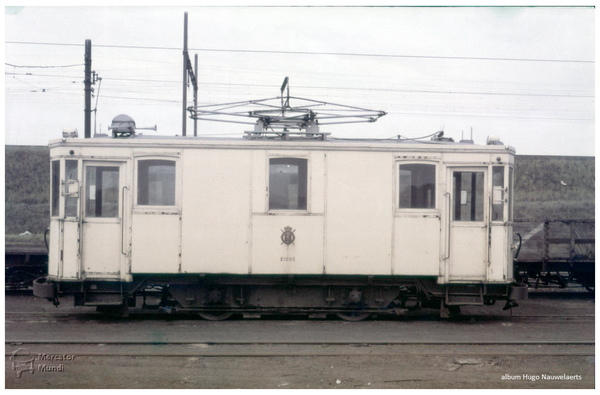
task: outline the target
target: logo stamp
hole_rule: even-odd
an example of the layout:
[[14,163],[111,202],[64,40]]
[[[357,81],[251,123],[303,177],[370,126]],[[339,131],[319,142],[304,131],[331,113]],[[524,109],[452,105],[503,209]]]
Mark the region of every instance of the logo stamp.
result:
[[17,377],[21,379],[23,372],[31,372],[33,375],[35,368],[35,356],[32,356],[29,350],[25,348],[19,348],[12,352],[10,358],[12,362],[12,370],[17,372]]
[[[12,370],[16,372],[18,378],[21,378],[23,373],[28,372],[32,374],[36,372],[65,372],[65,366],[64,362],[69,362],[74,360],[76,356],[71,354],[56,354],[38,353],[37,355],[33,355],[28,348],[21,347],[12,352],[10,357]],[[46,362],[55,363],[50,365]]]
[[295,239],[295,234],[294,236],[295,228],[293,231],[291,226],[286,226],[282,232],[281,239],[283,244],[289,245],[294,243]]

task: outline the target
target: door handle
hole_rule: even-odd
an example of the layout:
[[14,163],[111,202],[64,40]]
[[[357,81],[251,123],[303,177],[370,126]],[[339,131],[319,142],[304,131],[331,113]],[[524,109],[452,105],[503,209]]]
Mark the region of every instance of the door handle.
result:
[[445,260],[449,259],[450,255],[450,245],[451,223],[451,195],[449,192],[445,192],[443,197],[447,197],[447,208],[448,208],[447,212],[448,224],[447,228],[446,247],[445,255],[443,259],[444,260]]
[[126,188],[128,191],[129,187],[127,186],[123,186],[122,191],[121,212],[121,229],[122,233],[121,244],[121,252],[123,255],[127,255],[127,253],[123,251],[125,235],[124,225],[125,203],[125,192]]

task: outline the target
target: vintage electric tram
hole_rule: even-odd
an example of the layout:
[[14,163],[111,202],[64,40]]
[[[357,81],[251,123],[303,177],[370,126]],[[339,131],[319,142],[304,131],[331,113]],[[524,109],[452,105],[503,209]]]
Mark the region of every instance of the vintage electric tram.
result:
[[[34,282],[34,294],[58,302],[60,296],[74,295],[75,304],[125,312],[147,295],[158,295],[159,307],[195,312],[208,319],[224,319],[236,313],[251,315],[297,313],[319,316],[334,314],[348,320],[361,320],[372,314],[403,314],[412,309],[437,308],[446,317],[465,305],[490,305],[501,299],[508,309],[527,296],[527,289],[513,281],[513,217],[514,149],[491,137],[485,146],[468,141],[454,142],[438,133],[425,142],[408,139],[334,139],[321,131],[313,110],[304,111],[298,130],[291,128],[289,98],[281,107],[288,112],[279,118],[261,112],[254,130],[239,138],[145,136],[135,132],[135,123],[127,115],[114,118],[112,135],[88,139],[66,138],[50,141],[51,207],[48,275]],[[201,119],[202,111],[193,107],[191,116]],[[384,114],[367,114],[369,122]],[[285,119],[284,125],[278,130],[273,125]]]

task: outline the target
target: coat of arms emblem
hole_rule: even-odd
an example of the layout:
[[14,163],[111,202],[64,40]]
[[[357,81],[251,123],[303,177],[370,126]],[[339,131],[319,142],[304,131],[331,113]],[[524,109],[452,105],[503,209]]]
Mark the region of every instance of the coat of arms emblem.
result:
[[295,239],[295,235],[294,234],[295,230],[296,229],[292,230],[292,227],[286,226],[282,232],[281,239],[283,243],[284,244],[288,245],[293,244]]

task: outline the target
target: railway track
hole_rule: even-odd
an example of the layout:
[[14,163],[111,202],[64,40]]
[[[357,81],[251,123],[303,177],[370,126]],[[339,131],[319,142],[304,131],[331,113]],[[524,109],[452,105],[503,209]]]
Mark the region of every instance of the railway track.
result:
[[36,354],[77,356],[86,357],[233,357],[241,358],[290,357],[391,356],[403,355],[422,356],[595,356],[595,341],[448,341],[444,342],[434,341],[399,341],[365,342],[332,341],[322,342],[292,341],[271,341],[267,342],[245,341],[210,342],[186,341],[74,341],[28,340],[11,339],[5,341],[5,357],[10,357],[17,349],[35,350]]
[[[133,312],[124,318],[107,316],[101,313],[95,312],[78,313],[36,312],[5,312],[5,322],[35,322],[34,318],[43,317],[43,322],[62,322],[71,319],[78,321],[128,321],[159,320],[203,321],[198,315],[190,313],[175,313],[171,314],[163,313]],[[595,322],[595,314],[551,315],[509,315],[465,314],[443,321],[458,322],[485,322],[494,321],[528,323],[566,323]],[[383,316],[378,320],[439,321],[439,316],[434,313],[425,312],[420,314],[410,314],[401,318],[392,316]],[[314,321],[302,315],[288,315],[286,316],[264,316],[265,320],[299,320]],[[242,320],[241,315],[232,319],[238,318]]]

